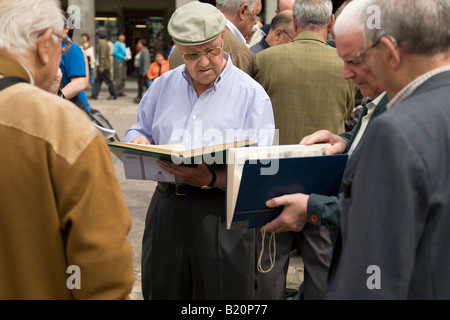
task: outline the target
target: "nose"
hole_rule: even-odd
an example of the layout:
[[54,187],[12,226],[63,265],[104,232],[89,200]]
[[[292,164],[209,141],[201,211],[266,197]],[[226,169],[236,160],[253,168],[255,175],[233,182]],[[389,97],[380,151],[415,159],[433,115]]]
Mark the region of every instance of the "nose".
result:
[[354,78],[356,75],[356,73],[354,72],[350,62],[344,62],[344,65],[342,73],[342,77],[346,80]]
[[197,63],[198,63],[198,65],[202,66],[206,66],[210,64],[210,60],[206,54],[200,54],[200,56]]

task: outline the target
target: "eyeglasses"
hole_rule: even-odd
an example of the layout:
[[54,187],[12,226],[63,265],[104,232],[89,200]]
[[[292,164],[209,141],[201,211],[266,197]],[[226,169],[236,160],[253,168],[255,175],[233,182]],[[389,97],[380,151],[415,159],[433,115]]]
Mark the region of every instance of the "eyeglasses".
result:
[[284,29],[281,29],[291,40],[292,41],[295,39],[289,35]]
[[222,44],[220,47],[212,48],[210,48],[206,50],[203,52],[191,52],[183,53],[181,54],[183,58],[187,61],[196,61],[201,57],[199,56],[204,55],[208,57],[208,58],[212,58],[218,56],[222,51]]
[[66,36],[62,36],[57,34],[53,32],[52,33],[52,34],[62,39],[63,46],[62,46],[61,50],[61,54],[63,55],[67,53],[70,49],[72,44],[72,40]]
[[359,52],[356,58],[354,58],[344,59],[344,61],[351,63],[355,65],[359,65],[359,64],[363,63],[369,52],[369,51],[373,49],[381,43],[381,39],[384,37],[389,39],[389,41],[393,44],[395,48],[398,48],[398,43],[396,39],[393,36],[389,35],[383,35],[372,45],[368,48]]
[[[54,32],[52,32],[52,34],[62,39],[63,46],[62,46],[61,50],[61,54],[63,55],[67,53],[70,49],[72,45],[72,40],[65,35],[66,36],[62,36]],[[43,32],[38,35],[38,38],[42,36],[45,32]]]
[[355,58],[344,59],[345,62],[351,63],[354,65],[358,65],[364,62],[364,61],[367,56],[368,52],[380,44],[382,36],[381,38],[368,48],[359,52]]

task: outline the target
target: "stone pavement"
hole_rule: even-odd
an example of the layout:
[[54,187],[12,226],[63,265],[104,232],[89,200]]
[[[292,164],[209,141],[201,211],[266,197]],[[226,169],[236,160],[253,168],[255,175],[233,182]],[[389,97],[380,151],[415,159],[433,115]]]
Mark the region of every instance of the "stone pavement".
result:
[[[132,219],[132,226],[128,238],[133,248],[134,256],[134,268],[136,281],[130,296],[131,300],[142,300],[141,283],[141,268],[140,264],[141,254],[141,242],[145,221],[145,217],[149,203],[156,185],[154,181],[127,180],[125,177],[122,162],[116,157],[112,155],[117,176],[123,192],[124,198]],[[137,82],[134,78],[130,77],[126,84],[125,97],[121,97],[116,100],[107,100],[108,96],[107,88],[106,84],[103,84],[97,100],[89,100],[91,108],[100,110],[116,130],[120,139],[123,140],[126,130],[136,122],[138,105],[132,101],[137,96]],[[292,254],[287,279],[287,288],[298,289],[299,285],[303,280],[303,264],[301,258],[297,255]],[[89,87],[86,91],[89,98],[92,89]]]

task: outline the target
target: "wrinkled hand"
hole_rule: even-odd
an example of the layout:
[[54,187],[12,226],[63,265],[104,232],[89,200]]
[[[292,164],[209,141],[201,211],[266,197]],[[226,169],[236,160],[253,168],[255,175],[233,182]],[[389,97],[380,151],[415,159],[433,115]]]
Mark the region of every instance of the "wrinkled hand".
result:
[[282,213],[275,219],[268,223],[265,227],[267,232],[273,232],[277,233],[290,231],[297,232],[303,229],[307,221],[307,203],[310,195],[307,195],[298,193],[284,196],[272,199],[266,202],[266,207],[273,208],[284,206]]
[[174,175],[179,180],[185,183],[195,186],[204,186],[209,184],[212,178],[212,174],[205,163],[198,164],[197,166],[189,166],[177,165],[169,161],[158,161],[159,165],[166,171]]
[[325,151],[325,155],[340,154],[344,152],[347,146],[347,141],[338,135],[334,134],[329,131],[325,130],[321,130],[309,135],[304,137],[300,142],[300,144],[310,145],[318,143],[327,143],[332,144]]

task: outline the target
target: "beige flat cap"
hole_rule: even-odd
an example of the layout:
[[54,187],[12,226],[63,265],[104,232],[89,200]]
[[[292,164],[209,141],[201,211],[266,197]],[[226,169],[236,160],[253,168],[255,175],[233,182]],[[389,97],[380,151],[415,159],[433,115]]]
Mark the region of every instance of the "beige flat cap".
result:
[[168,32],[175,42],[184,46],[189,46],[200,45],[211,41],[218,37],[225,28],[227,20],[223,14],[213,5],[206,3],[202,3],[198,1],[194,1],[180,7],[173,13],[168,24]]

